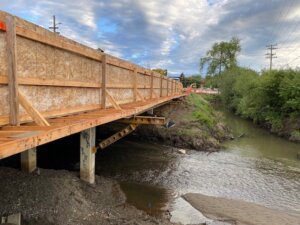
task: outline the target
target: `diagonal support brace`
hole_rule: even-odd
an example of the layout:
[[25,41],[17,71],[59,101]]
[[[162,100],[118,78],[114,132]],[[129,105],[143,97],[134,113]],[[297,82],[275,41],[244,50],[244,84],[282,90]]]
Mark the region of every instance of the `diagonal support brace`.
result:
[[99,143],[98,147],[93,148],[93,152],[95,153],[99,147],[100,148],[103,149],[114,143],[124,137],[133,132],[138,126],[138,124],[130,124],[130,125],[118,132],[106,139]]
[[106,89],[105,92],[106,90],[106,95],[108,98],[108,99],[115,109],[122,110],[122,109],[117,102],[110,94]]
[[43,126],[50,126],[50,125],[47,121],[41,114],[38,110],[33,107],[33,106],[25,97],[21,92],[18,92],[19,102],[21,105],[32,118],[38,125]]

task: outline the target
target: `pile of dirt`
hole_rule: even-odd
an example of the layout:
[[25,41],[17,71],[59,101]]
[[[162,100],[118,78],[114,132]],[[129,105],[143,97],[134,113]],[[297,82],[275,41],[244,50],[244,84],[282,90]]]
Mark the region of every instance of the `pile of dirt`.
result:
[[93,186],[82,181],[78,177],[78,173],[60,170],[60,171],[41,169],[32,174],[28,174],[12,168],[0,167],[0,216],[4,216],[21,212],[23,219],[22,224],[33,225],[69,225],[120,224],[170,224],[168,216],[161,218],[154,218],[126,203],[126,199],[117,182],[111,179],[96,176],[96,182]]

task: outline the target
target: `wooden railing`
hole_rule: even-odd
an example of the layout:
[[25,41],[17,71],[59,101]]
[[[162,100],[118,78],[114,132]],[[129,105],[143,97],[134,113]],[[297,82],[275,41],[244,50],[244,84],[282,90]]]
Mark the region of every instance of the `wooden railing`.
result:
[[114,107],[127,103],[157,99],[182,93],[182,84],[179,82],[129,62],[98,51],[56,34],[34,24],[0,11],[0,126],[8,124],[15,125],[31,120],[33,116],[22,107],[19,107],[19,94],[29,101],[34,109],[46,118],[72,114],[101,108]]

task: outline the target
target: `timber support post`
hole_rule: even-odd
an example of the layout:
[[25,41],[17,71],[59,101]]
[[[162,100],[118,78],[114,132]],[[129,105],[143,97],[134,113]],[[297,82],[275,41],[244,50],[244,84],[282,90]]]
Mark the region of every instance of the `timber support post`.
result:
[[95,154],[93,151],[94,147],[95,149],[96,141],[96,128],[94,127],[89,129],[85,130],[80,133],[80,178],[85,181],[91,184],[95,183]]
[[30,149],[21,153],[21,170],[24,172],[30,173],[34,171],[37,167],[37,157],[36,148],[31,148],[33,149]]

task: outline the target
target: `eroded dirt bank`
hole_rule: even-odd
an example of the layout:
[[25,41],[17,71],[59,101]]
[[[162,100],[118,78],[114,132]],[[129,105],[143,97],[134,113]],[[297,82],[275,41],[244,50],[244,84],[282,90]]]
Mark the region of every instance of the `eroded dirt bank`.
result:
[[184,194],[183,198],[191,204],[195,208],[205,215],[207,217],[216,220],[226,221],[233,224],[242,225],[281,225],[285,224],[292,225],[300,225],[300,215],[295,212],[295,214],[291,214],[281,211],[267,208],[263,206],[256,204],[239,200],[230,199],[219,197],[206,196],[201,194],[194,193]]
[[11,168],[0,167],[0,216],[12,214],[21,212],[23,219],[22,224],[33,225],[72,225],[119,224],[171,224],[167,218],[154,218],[149,216],[143,212],[125,203],[126,199],[117,182],[111,179],[96,176],[96,185],[90,185],[80,180],[77,172],[72,172],[61,170],[60,171],[41,169],[32,174],[27,174]]
[[195,94],[191,94],[185,98],[154,110],[155,115],[165,117],[175,123],[174,127],[167,129],[166,127],[154,125],[140,126],[137,131],[138,137],[143,140],[153,141],[172,146],[193,149],[203,151],[215,151],[221,148],[222,141],[232,138],[232,136],[228,128],[222,123],[222,115],[213,109],[209,102],[199,95]]

